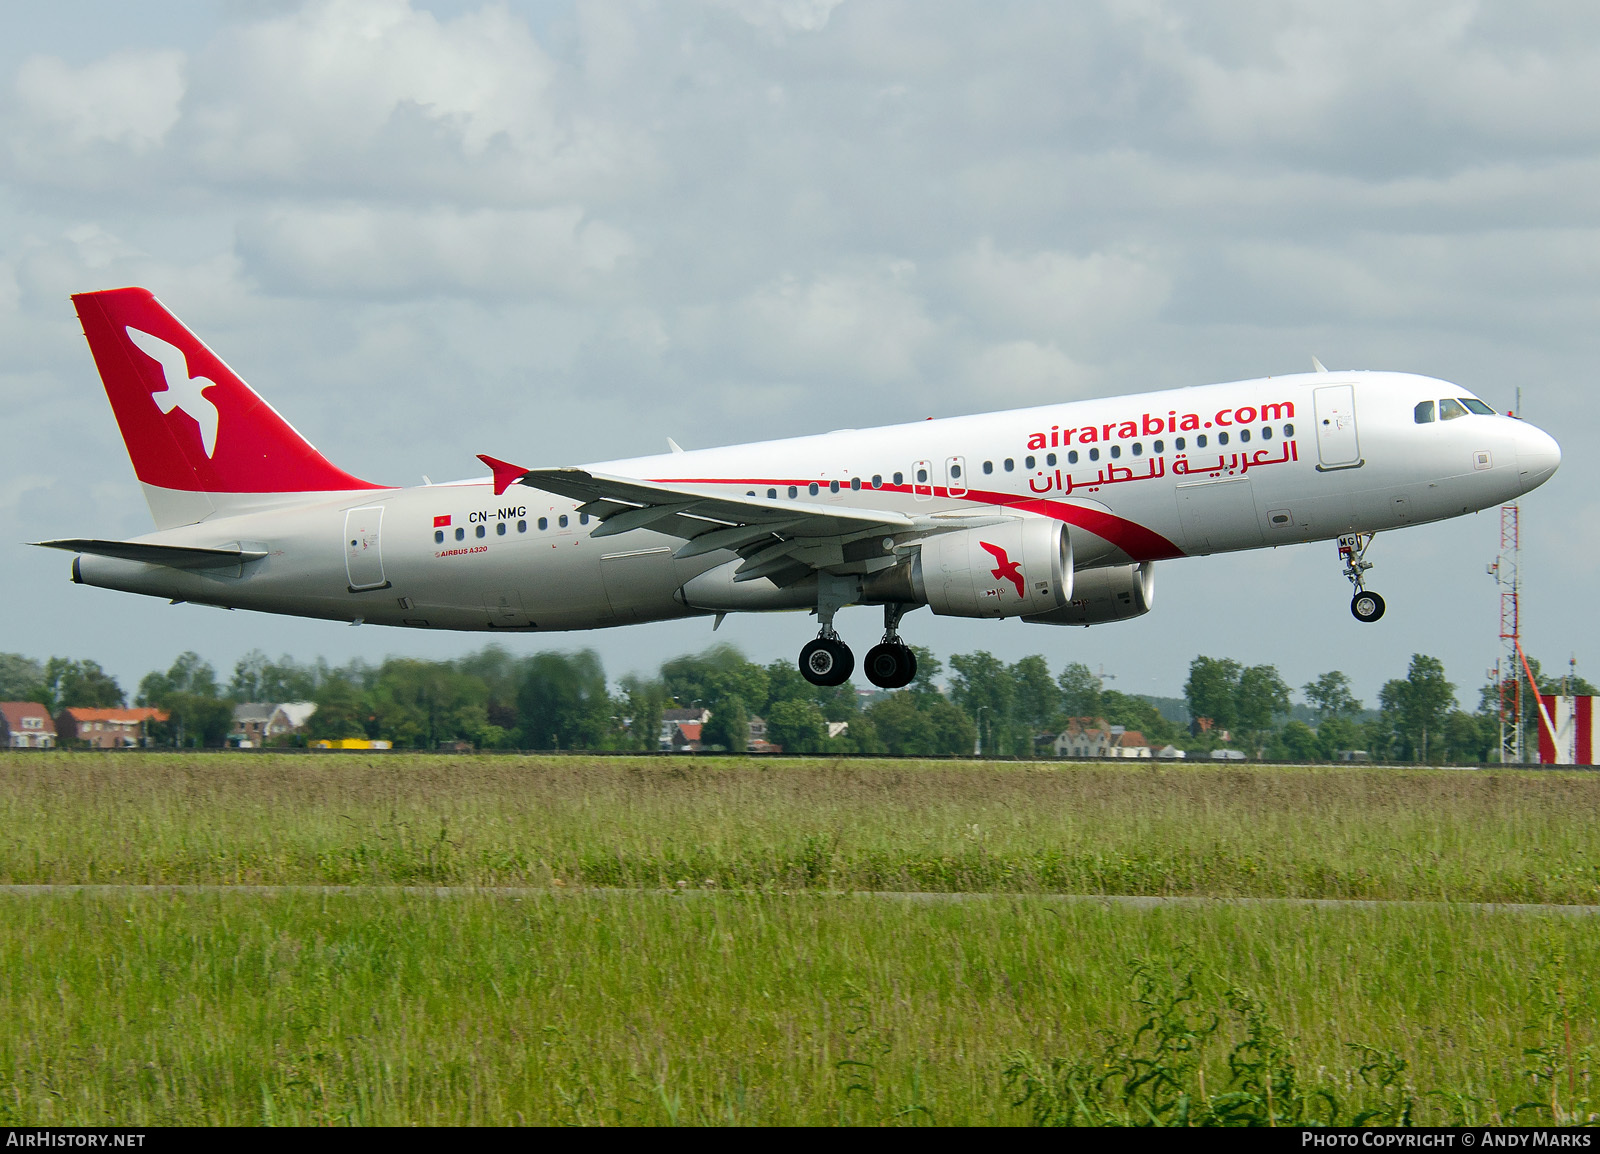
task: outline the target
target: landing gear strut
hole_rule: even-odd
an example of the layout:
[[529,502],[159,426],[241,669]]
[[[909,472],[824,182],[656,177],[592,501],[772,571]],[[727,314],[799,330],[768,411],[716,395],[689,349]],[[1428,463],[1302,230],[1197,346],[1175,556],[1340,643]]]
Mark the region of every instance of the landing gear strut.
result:
[[1351,611],[1357,620],[1367,623],[1375,622],[1383,616],[1386,604],[1381,596],[1365,588],[1364,574],[1374,566],[1363,558],[1374,536],[1370,533],[1357,533],[1338,537],[1339,556],[1344,564],[1344,574],[1351,582],[1355,591],[1351,604]]
[[844,684],[854,670],[855,660],[852,652],[833,629],[833,620],[838,609],[854,600],[859,593],[859,583],[818,571],[818,602],[817,613],[820,627],[818,636],[801,650],[798,663],[802,676],[813,685],[829,687]]
[[868,651],[864,663],[864,670],[869,681],[880,688],[895,689],[904,687],[914,679],[917,668],[915,654],[900,638],[897,631],[899,622],[907,607],[900,604],[889,604],[884,606],[885,632],[881,642]]

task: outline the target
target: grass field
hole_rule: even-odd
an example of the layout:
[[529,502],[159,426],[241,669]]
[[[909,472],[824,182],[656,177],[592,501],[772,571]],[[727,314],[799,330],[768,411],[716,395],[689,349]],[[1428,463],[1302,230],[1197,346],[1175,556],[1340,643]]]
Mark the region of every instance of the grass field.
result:
[[[1294,1086],[1328,1091],[1346,1121],[1363,1107],[1392,1122],[1406,1100],[1415,1121],[1522,1119],[1590,1112],[1590,1054],[1600,1038],[1600,919],[1582,914],[1484,912],[1461,901],[1600,903],[1600,775],[1414,771],[647,760],[60,755],[0,757],[0,882],[528,886],[525,896],[87,892],[0,896],[0,1121],[39,1123],[475,1122],[1010,1123],[1034,1116],[1011,1103],[1056,1070],[1070,1091],[1073,1061],[1107,1071],[1125,1057],[1167,1064],[1173,1085],[1196,1100],[1249,1093],[1226,1059],[1253,1027],[1229,989],[1247,990],[1270,1024],[1244,1056],[1272,1069],[1279,1107]],[[1057,900],[1058,893],[1402,899],[1442,904],[1311,908],[1266,904],[1143,908]],[[1186,1033],[1205,1044],[1191,1069],[1158,1044]],[[868,890],[972,892],[949,901],[861,895]],[[1188,968],[1197,971],[1195,1002],[1162,1001]],[[1143,1005],[1129,991],[1133,960],[1152,962]],[[1202,1027],[1214,1010],[1222,1024],[1209,1043]]]

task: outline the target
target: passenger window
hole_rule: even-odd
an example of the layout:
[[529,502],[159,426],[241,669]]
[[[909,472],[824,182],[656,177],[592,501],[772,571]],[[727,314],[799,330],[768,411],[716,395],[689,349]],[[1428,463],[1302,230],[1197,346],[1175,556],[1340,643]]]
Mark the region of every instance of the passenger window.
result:
[[1251,438],[1250,429],[1241,429],[1239,432],[1239,436],[1242,443],[1248,443]]
[[1057,463],[1057,455],[1054,453],[1048,453],[1046,459],[1046,465],[1053,468]]
[[987,460],[983,462],[982,470],[985,475],[993,474],[993,462]]
[[901,486],[904,484],[903,477],[903,473],[897,471],[893,475],[893,484],[896,486]]
[[1448,398],[1439,400],[1439,419],[1443,421],[1452,420],[1467,415],[1467,411],[1457,402]]
[[1003,467],[1006,472],[1010,472],[1014,470],[1014,459],[1006,458],[1003,463]]
[[1180,436],[1175,439],[1175,451],[1185,451],[1186,447],[1186,439]]
[[1207,447],[1207,436],[1204,434],[1198,434],[1196,440],[1197,448],[1203,449]]
[[1263,440],[1270,440],[1272,436],[1272,430],[1270,426],[1264,426],[1261,430],[1261,436]]
[[1121,457],[1121,445],[1112,445],[1109,449],[1110,458],[1117,459]]
[[590,518],[588,513],[581,513],[579,519],[579,523],[582,525],[588,525]]
[[1036,460],[1032,455],[1025,457],[1024,464],[1026,469],[1033,470],[1036,464]]
[[1414,422],[1418,424],[1431,423],[1435,420],[1435,401],[1427,400],[1417,404],[1414,409]]
[[952,464],[950,467],[950,474],[952,478],[959,478],[961,475],[961,466],[958,464]]
[[816,481],[808,484],[808,494],[814,496],[819,494],[819,485]]
[[882,486],[882,476],[876,474],[872,477],[871,484],[873,489],[880,489]]
[[918,468],[916,475],[916,479],[919,484],[925,484],[928,480],[928,471],[924,468]]
[[1158,455],[1162,454],[1164,451],[1164,444],[1162,440],[1156,440],[1153,444],[1152,451]]
[[434,534],[434,539],[436,543],[443,543],[444,539],[444,534],[443,530],[437,530]]
[[518,533],[525,533],[527,530],[527,524],[526,520],[519,520],[517,523],[517,529]]
[[1091,461],[1095,461],[1099,460],[1099,450],[1098,447],[1089,449],[1089,458]]
[[833,480],[829,482],[830,493],[839,493],[841,486],[837,480]]
[[791,499],[795,499],[798,494],[798,487],[792,485],[788,487],[788,497]]
[[1294,426],[1291,424],[1285,424],[1283,431],[1283,435],[1286,437],[1294,437]]
[[539,530],[543,531],[548,529],[548,519],[545,517],[540,517],[537,522]]
[[496,532],[498,536],[504,536],[507,532],[507,528],[505,522],[498,522],[496,528]]
[[1132,455],[1139,456],[1142,454],[1142,443],[1135,442],[1132,446]]
[[569,519],[567,515],[563,514],[558,517],[558,526],[562,528],[568,527],[569,523]]
[[776,488],[769,488],[766,495],[768,499],[777,499],[777,492]]
[[475,537],[482,539],[486,535],[486,527],[482,524],[478,524],[475,528]]
[[850,483],[852,491],[859,491],[862,486],[861,479],[858,477],[853,477]]
[[1070,450],[1067,456],[1068,465],[1074,465],[1078,463],[1079,457],[1077,450]]
[[1219,445],[1226,446],[1229,442],[1229,434],[1226,432],[1219,432],[1218,437]]
[[1460,398],[1460,403],[1468,409],[1471,413],[1479,415],[1494,415],[1494,410],[1486,404],[1473,398]]
[[465,535],[465,531],[463,527],[458,527],[455,529],[454,536],[455,540],[460,541],[464,540]]

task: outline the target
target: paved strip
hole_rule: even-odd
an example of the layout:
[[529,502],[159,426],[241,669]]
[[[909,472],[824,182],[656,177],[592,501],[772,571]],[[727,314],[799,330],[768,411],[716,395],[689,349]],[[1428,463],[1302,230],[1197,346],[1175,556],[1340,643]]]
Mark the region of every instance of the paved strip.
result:
[[1465,902],[1404,900],[1065,894],[1008,892],[856,891],[801,890],[775,892],[700,888],[658,889],[607,887],[308,885],[144,884],[0,884],[0,896],[41,897],[79,894],[98,897],[137,895],[227,895],[269,897],[306,896],[397,896],[426,898],[491,897],[508,899],[649,897],[683,899],[711,897],[775,897],[893,901],[915,904],[954,904],[1011,900],[1140,909],[1274,906],[1334,910],[1444,910],[1490,914],[1551,914],[1589,917],[1600,916],[1600,905]]

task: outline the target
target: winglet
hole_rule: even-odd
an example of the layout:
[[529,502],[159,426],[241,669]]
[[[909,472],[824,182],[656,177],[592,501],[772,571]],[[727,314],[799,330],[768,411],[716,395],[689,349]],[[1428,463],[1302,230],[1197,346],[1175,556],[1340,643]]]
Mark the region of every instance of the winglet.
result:
[[484,454],[477,454],[478,459],[490,468],[493,474],[494,495],[499,496],[529,472],[528,468],[515,465]]

